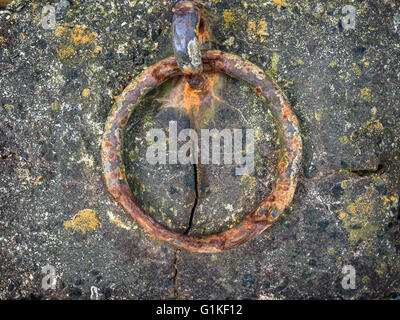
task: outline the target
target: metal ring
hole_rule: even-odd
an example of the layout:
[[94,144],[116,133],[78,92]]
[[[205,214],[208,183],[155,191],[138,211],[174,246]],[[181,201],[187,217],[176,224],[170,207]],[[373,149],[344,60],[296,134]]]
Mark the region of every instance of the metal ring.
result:
[[108,117],[102,142],[102,159],[106,186],[111,194],[138,223],[156,238],[192,252],[217,252],[236,247],[246,242],[265,230],[278,219],[285,209],[291,202],[295,192],[302,151],[302,142],[299,130],[298,121],[291,109],[284,95],[275,82],[271,79],[257,66],[235,55],[216,51],[207,51],[202,54],[204,70],[224,73],[234,78],[239,79],[254,87],[255,92],[269,105],[275,119],[279,138],[279,163],[273,190],[257,209],[250,213],[242,221],[232,228],[219,234],[201,237],[180,234],[167,229],[158,223],[141,208],[134,199],[126,178],[124,165],[122,157],[123,143],[123,131],[134,108],[145,94],[171,77],[183,75],[174,57],[167,58],[145,70],[138,78],[129,84],[117,99]]

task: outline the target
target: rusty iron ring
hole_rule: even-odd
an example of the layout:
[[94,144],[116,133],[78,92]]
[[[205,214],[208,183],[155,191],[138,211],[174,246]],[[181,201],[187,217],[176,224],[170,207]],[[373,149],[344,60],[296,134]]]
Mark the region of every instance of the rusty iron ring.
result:
[[152,89],[158,86],[171,77],[178,76],[183,74],[174,57],[166,58],[146,70],[134,81],[129,84],[117,99],[107,120],[102,143],[102,159],[106,186],[111,194],[138,223],[156,238],[192,252],[218,252],[236,247],[246,242],[265,230],[278,219],[285,209],[291,202],[295,192],[302,151],[302,142],[299,130],[298,121],[291,109],[284,95],[275,82],[270,78],[257,66],[235,55],[216,51],[207,51],[202,54],[204,70],[224,73],[232,77],[243,81],[254,87],[255,91],[264,101],[268,102],[276,123],[279,140],[279,162],[273,190],[257,209],[252,212],[233,228],[218,234],[201,237],[180,234],[169,230],[157,222],[140,207],[135,200],[127,182],[122,155],[123,145],[123,132],[133,110],[143,96]]

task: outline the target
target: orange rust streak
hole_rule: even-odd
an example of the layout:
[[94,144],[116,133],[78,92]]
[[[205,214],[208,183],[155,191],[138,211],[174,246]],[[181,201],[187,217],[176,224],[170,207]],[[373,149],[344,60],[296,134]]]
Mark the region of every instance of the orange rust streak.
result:
[[[196,110],[197,111],[201,103],[201,98],[203,91],[203,90],[196,89],[192,89],[189,84],[190,83],[185,82],[184,93],[184,106],[183,106],[186,110],[190,112]],[[206,81],[206,84],[208,84],[208,81]]]
[[215,100],[221,100],[216,95],[214,91],[214,86],[220,81],[220,74],[216,73],[208,73],[204,75],[204,83],[201,89],[193,88],[190,86],[188,81],[184,78],[179,79],[172,89],[167,98],[163,99],[158,99],[158,101],[165,103],[164,108],[180,108],[184,110],[186,114],[190,115],[194,120],[198,116],[202,108],[212,107],[209,102]]

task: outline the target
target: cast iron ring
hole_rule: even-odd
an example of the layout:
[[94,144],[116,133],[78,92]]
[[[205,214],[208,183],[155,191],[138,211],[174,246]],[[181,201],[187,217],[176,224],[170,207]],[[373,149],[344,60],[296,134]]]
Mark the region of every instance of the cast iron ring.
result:
[[245,219],[229,230],[214,235],[199,237],[180,234],[169,230],[157,222],[140,207],[135,200],[127,182],[122,155],[123,145],[123,131],[135,106],[139,103],[139,99],[152,89],[160,85],[169,78],[183,74],[174,57],[167,58],[148,68],[135,80],[129,84],[117,99],[108,117],[102,142],[102,159],[106,186],[111,194],[138,223],[156,238],[192,252],[218,252],[236,247],[246,242],[265,230],[278,219],[285,209],[291,202],[295,192],[302,151],[302,142],[296,116],[292,111],[284,95],[273,80],[266,75],[262,70],[253,64],[235,55],[216,51],[207,51],[202,54],[204,70],[224,73],[232,77],[243,81],[254,87],[255,91],[264,101],[268,102],[276,123],[279,140],[279,161],[273,190],[257,209],[247,215]]

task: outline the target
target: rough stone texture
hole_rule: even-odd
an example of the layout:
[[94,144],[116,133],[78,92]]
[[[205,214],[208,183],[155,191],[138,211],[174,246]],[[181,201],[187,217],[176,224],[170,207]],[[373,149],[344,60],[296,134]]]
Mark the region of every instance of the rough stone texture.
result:
[[[99,299],[214,298],[286,299],[321,298],[347,299],[362,298],[397,298],[400,294],[399,156],[400,112],[400,44],[399,8],[395,1],[286,1],[253,1],[211,0],[206,6],[218,49],[238,54],[258,65],[275,78],[286,94],[300,121],[304,147],[303,167],[294,201],[282,218],[260,236],[239,248],[219,254],[195,254],[182,251],[153,239],[115,203],[105,188],[101,168],[100,143],[105,120],[116,96],[146,67],[172,54],[170,40],[173,1],[89,1],[80,3],[71,0],[69,6],[63,1],[49,1],[57,10],[56,29],[44,29],[40,23],[43,1],[17,1],[0,13],[0,298],[81,299],[90,298],[92,285],[99,288]],[[195,199],[193,167],[153,167],[144,162],[145,132],[155,125],[165,126],[169,119],[176,117],[187,127],[184,115],[163,110],[157,99],[163,92],[152,92],[130,120],[132,128],[126,135],[125,159],[131,186],[139,201],[159,222],[180,232],[188,228]],[[190,232],[206,233],[227,228],[255,205],[269,188],[240,185],[229,195],[222,178],[230,167],[208,167],[207,171],[214,190],[198,200]],[[247,113],[252,125],[261,126],[262,135],[274,137],[268,114],[246,86],[228,78],[221,96],[227,103]],[[340,22],[342,6],[352,4],[357,10],[355,30],[343,30]],[[41,268],[48,264],[54,266],[58,277],[56,290],[43,290]],[[341,285],[344,265],[352,265],[356,271],[356,290],[344,290]],[[224,211],[231,203],[237,218],[230,220],[230,212]],[[266,163],[267,180],[273,167]],[[258,120],[263,109],[267,118]]]

